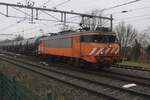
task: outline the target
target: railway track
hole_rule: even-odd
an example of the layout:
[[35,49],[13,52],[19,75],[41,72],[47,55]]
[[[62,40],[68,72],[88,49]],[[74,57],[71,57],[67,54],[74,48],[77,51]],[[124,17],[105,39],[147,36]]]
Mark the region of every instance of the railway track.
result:
[[118,65],[114,65],[111,67],[119,68],[128,69],[141,71],[145,71],[150,72],[150,68],[146,68],[138,66],[131,66],[127,65],[117,64]]
[[[117,68],[128,69],[141,71],[145,71],[150,72],[150,68],[146,68],[139,66],[132,66],[120,64],[115,64],[117,65],[113,65],[112,67]],[[1,50],[0,51],[6,54],[12,55],[15,56],[16,54],[9,52]],[[26,56],[23,57],[26,58]],[[19,53],[18,55],[20,55]],[[23,56],[23,55],[22,54],[22,56]]]
[[150,78],[137,76],[127,74],[116,72],[114,72],[110,70],[103,70],[99,71],[94,69],[93,70],[85,69],[84,70],[79,68],[69,68],[67,69],[74,70],[84,73],[92,75],[101,76],[113,79],[124,81],[126,82],[130,82],[145,86],[150,87]]
[[[74,70],[84,73],[96,75],[110,78],[115,79],[121,80],[123,81],[132,82],[137,84],[144,85],[148,87],[150,87],[150,78],[140,76],[127,74],[125,73],[116,72],[109,70],[103,70],[101,71],[93,69],[92,70],[90,69],[84,69],[84,70],[75,66],[73,67],[68,67],[68,65],[63,64],[59,65],[61,64],[52,64],[55,66],[62,67],[66,67],[67,69]],[[20,55],[17,54],[17,55],[13,53],[9,52],[4,52],[4,54],[7,54],[11,56],[15,56],[16,58],[16,56],[20,57],[24,59],[29,58],[26,56],[22,55],[18,54]]]
[[[34,63],[19,59],[16,59],[16,58],[4,55],[1,55],[0,59],[4,60],[11,63],[15,64],[24,68],[35,72],[43,75],[60,81],[65,83],[79,88],[84,89],[95,94],[102,95],[110,99],[111,100],[128,100],[127,97],[129,97],[131,99],[136,98],[140,98],[140,100],[149,100],[150,94],[147,92],[142,92],[132,89],[127,89],[110,84],[100,81],[98,81],[87,78],[87,76],[85,77],[82,76],[82,78],[79,74],[75,73],[76,74],[67,73],[64,71],[57,70],[50,67],[49,68],[41,66],[42,65],[36,65],[38,64]],[[64,78],[59,78],[62,77]]]

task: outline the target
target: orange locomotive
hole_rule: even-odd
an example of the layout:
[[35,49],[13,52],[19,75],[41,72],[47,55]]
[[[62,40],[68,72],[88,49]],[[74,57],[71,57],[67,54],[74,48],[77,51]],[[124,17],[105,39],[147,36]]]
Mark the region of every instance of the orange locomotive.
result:
[[[22,53],[30,55],[38,55],[45,56],[45,55],[53,59],[61,59],[78,63],[82,64],[85,63],[92,64],[100,66],[105,65],[110,65],[114,64],[118,61],[120,60],[120,46],[118,42],[116,42],[116,34],[112,31],[113,19],[111,14],[111,18],[98,16],[88,15],[85,14],[73,13],[79,15],[83,18],[81,20],[79,32],[75,32],[71,31],[62,32],[56,35],[43,37],[38,37],[17,41],[12,41],[0,43],[0,48],[11,51],[19,53]],[[105,25],[101,25],[102,20],[105,21],[110,21],[110,28],[106,27]],[[98,22],[96,26],[94,27],[91,21]],[[91,32],[91,30],[93,30],[96,32]],[[86,21],[88,17],[89,21]],[[64,24],[66,23],[64,20]]]
[[104,65],[111,65],[119,61],[120,57],[120,47],[119,43],[116,42],[116,34],[112,32],[81,32],[79,33],[75,32],[71,32],[73,33],[69,33],[52,36],[46,37],[41,38],[39,41],[38,50],[38,54],[42,55],[46,55],[62,58],[69,58],[66,60],[71,60],[74,62],[78,62],[80,63],[81,61],[84,62],[97,65],[99,66]]
[[106,31],[108,32],[102,31],[98,31],[100,32],[71,32],[60,34],[58,34],[54,36],[48,36],[44,37],[32,38],[24,40],[16,41],[5,42],[0,44],[0,48],[11,51],[19,53],[22,53],[30,55],[38,55],[45,56],[45,55],[53,59],[65,60],[75,62],[81,64],[85,63],[92,64],[96,65],[100,67],[107,67],[115,63],[120,60],[120,47],[119,43],[116,42],[116,34],[112,32]]

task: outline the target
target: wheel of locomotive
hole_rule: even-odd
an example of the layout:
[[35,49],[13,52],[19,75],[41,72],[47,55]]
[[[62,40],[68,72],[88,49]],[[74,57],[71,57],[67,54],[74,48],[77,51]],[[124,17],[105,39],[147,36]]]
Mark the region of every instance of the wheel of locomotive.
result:
[[111,64],[98,64],[97,67],[99,70],[105,69],[109,69],[111,66]]
[[64,63],[71,64],[73,64],[70,62],[72,62],[71,58],[65,57],[64,58]]
[[62,57],[58,56],[57,58],[57,62],[62,62]]
[[79,59],[77,58],[72,58],[72,64],[75,66],[79,66]]
[[51,60],[53,62],[57,62],[57,57],[55,56],[50,56],[52,57]]
[[60,57],[60,62],[64,63],[64,57]]
[[79,66],[84,69],[86,68],[88,64],[84,61],[82,60],[80,60]]

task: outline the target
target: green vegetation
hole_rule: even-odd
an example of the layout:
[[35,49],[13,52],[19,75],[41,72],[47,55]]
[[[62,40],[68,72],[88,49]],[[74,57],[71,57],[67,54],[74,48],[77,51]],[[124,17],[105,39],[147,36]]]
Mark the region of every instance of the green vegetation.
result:
[[146,50],[149,55],[150,55],[150,45],[148,46],[147,46]]
[[10,99],[17,100],[40,100],[39,97],[33,94],[32,91],[27,88],[19,82],[16,80],[16,77],[8,76],[2,73],[0,73],[0,91],[1,89],[0,94],[1,99],[8,100],[12,100]]
[[148,68],[150,68],[150,61],[147,63],[138,62],[130,61],[124,61],[121,63],[120,64],[135,66],[138,66]]
[[[37,76],[31,72],[30,71],[19,68],[18,67],[14,65],[1,60],[0,61],[0,73],[6,73],[4,74],[9,76],[10,75],[15,77],[17,81],[18,82],[28,89],[30,89],[32,93],[36,95],[37,97],[38,95],[38,99],[35,100],[47,100],[45,99],[47,96],[47,90],[48,84],[47,86],[47,81],[41,81],[41,78],[40,77],[36,78]],[[27,99],[25,100],[29,100],[31,99]],[[19,100],[21,100],[20,98]]]

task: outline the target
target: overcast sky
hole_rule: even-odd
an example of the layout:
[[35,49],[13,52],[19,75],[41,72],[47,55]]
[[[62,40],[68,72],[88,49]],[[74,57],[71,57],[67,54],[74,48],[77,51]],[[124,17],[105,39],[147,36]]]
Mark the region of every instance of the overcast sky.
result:
[[[120,7],[104,11],[106,15],[113,14],[114,19],[114,25],[117,25],[120,21],[124,21],[128,24],[132,24],[138,31],[141,31],[145,29],[150,26],[150,0],[141,0],[141,1]],[[24,19],[5,18],[7,17],[0,15],[0,30],[1,34],[21,34],[27,37],[37,36],[43,33],[50,32],[57,32],[59,27],[55,28],[60,24],[52,22],[36,21],[36,24],[28,24],[29,20],[21,21]],[[106,8],[108,8],[114,6],[131,1],[134,1],[132,0],[70,0],[70,1],[62,5],[57,7],[57,9],[62,10],[70,11],[72,10],[75,12],[85,13],[90,11],[94,9],[98,9],[100,10]],[[35,6],[39,7],[48,1],[49,1],[45,6],[48,8],[52,8],[57,5],[67,0],[30,0],[35,2]],[[0,0],[0,2],[10,3],[15,4],[17,4],[17,2],[22,2],[23,4],[25,0]],[[1,36],[0,34],[0,39],[12,38],[14,36]],[[5,12],[5,8],[7,7],[0,6],[0,12]],[[16,15],[20,13],[14,10],[10,12]],[[121,11],[129,11],[126,13],[121,13]],[[22,22],[20,23],[16,23],[19,21],[20,21]]]

